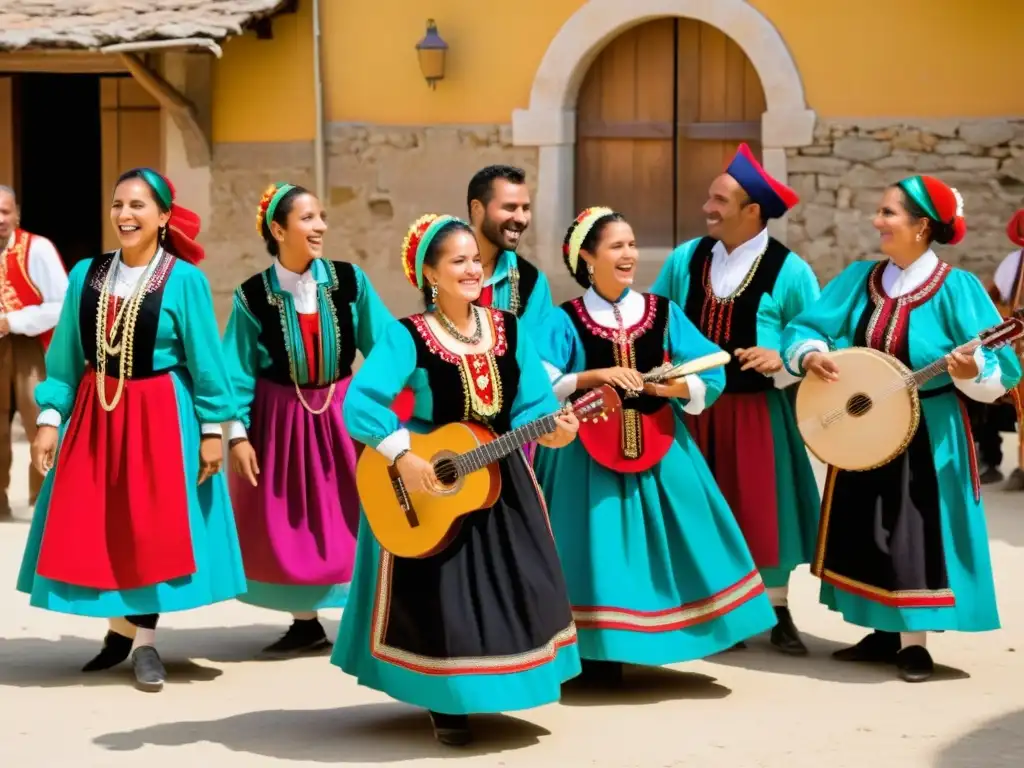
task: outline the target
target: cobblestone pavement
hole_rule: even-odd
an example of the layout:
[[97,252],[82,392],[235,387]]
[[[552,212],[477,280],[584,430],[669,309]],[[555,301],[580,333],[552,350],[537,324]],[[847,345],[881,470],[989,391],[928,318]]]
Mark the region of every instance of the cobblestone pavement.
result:
[[[77,669],[95,650],[104,628],[100,621],[66,617],[31,608],[13,586],[27,532],[26,488],[27,446],[21,442],[16,453],[12,497],[20,521],[0,526],[0,659],[0,765],[21,768],[216,765],[221,768],[297,765],[438,765],[527,767],[544,766],[755,768],[1019,768],[1024,764],[1024,525],[1024,495],[985,489],[1003,630],[979,635],[948,633],[930,638],[933,654],[943,666],[931,683],[912,685],[899,681],[891,670],[848,666],[830,661],[829,652],[863,634],[817,604],[815,580],[802,568],[794,580],[790,604],[812,652],[807,660],[781,657],[761,638],[748,649],[666,669],[629,671],[624,691],[606,694],[567,690],[562,703],[510,715],[479,718],[476,745],[457,753],[434,744],[425,713],[358,686],[322,657],[282,662],[253,661],[254,653],[286,628],[284,616],[232,602],[165,618],[159,640],[171,678],[163,693],[151,696],[133,690],[128,669],[84,677]],[[338,612],[330,612],[326,623],[331,634],[337,629]]]

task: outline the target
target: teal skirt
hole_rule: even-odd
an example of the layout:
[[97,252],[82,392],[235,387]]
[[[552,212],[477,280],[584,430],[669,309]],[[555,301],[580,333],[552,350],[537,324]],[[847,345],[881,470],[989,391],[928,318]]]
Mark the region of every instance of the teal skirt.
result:
[[534,467],[547,503],[578,630],[581,656],[588,659],[659,665],[688,661],[715,654],[774,626],[777,620],[741,531],[686,428],[677,418],[675,442],[660,463],[647,472],[628,474],[615,473],[591,460],[579,439],[559,450],[538,449]]

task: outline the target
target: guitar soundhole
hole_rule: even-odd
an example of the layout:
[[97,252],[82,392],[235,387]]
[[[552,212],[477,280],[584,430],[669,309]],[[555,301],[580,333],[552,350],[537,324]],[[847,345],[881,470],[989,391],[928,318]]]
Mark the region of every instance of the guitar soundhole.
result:
[[458,479],[458,471],[455,463],[452,459],[443,458],[434,463],[434,468],[435,474],[438,479],[444,486],[449,487],[454,486]]
[[862,393],[857,393],[850,397],[846,405],[846,410],[849,415],[855,417],[863,415],[872,407],[873,403],[870,397]]

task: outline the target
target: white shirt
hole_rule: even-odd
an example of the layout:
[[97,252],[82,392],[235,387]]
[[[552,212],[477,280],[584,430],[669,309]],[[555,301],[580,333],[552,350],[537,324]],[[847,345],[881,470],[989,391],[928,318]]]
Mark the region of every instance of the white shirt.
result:
[[[890,298],[898,298],[917,290],[929,279],[939,263],[936,255],[930,248],[904,270],[890,261],[882,272],[882,288]],[[968,397],[979,402],[990,403],[994,402],[1006,392],[1001,381],[1001,370],[998,363],[988,376],[983,376],[985,360],[982,348],[978,347],[974,353],[974,358],[979,370],[979,376],[973,380],[967,379],[952,378],[952,383]],[[801,343],[789,357],[789,364],[795,371],[800,357],[807,352],[812,351],[829,352],[828,346],[822,341],[815,339]]]
[[[126,266],[120,259],[119,251],[112,267],[115,271],[112,293],[116,298],[125,299],[131,296],[139,282],[146,273],[149,266],[155,264],[162,254],[162,248],[157,253],[149,264],[133,267]],[[62,424],[59,412],[54,409],[46,409],[41,412],[37,418],[37,425],[58,427]],[[221,435],[223,431],[221,425],[216,423],[205,423],[200,426],[203,435]]]
[[[583,304],[593,321],[604,328],[617,329],[619,328],[610,302],[598,295],[591,287],[583,296]],[[616,303],[621,314],[624,327],[628,328],[640,322],[646,312],[647,302],[643,294],[636,291],[630,290]],[[683,410],[695,416],[704,410],[706,401],[706,384],[697,374],[691,374],[684,377],[689,387],[690,397]],[[577,374],[573,373],[566,374],[546,362],[545,367],[552,382],[555,393],[558,398],[564,400],[577,389]]]
[[[57,325],[68,284],[68,278],[59,254],[51,241],[38,235],[32,235],[30,242],[28,257],[28,276],[42,294],[42,303],[6,313],[11,333],[34,337],[52,329]],[[12,248],[15,242],[15,235],[13,232],[4,248]]]
[[[275,260],[273,267],[275,275],[282,290],[292,296],[295,309],[298,314],[308,315],[317,313],[319,309],[318,298],[318,285],[312,273],[311,267],[301,274],[288,270]],[[228,423],[227,437],[229,441],[240,439],[247,439],[247,432],[243,423],[237,419]]]
[[1020,262],[1022,251],[1018,250],[1011,253],[1001,261],[994,274],[994,283],[999,293],[1002,302],[1007,303],[1011,301],[1015,285],[1014,284]]
[[[712,257],[710,271],[711,290],[718,299],[729,297],[741,286],[754,266],[758,258],[764,254],[769,243],[769,234],[766,227],[753,238],[735,248],[732,253],[728,253],[723,243],[718,240],[712,247]],[[800,379],[793,376],[784,366],[771,376],[777,389],[784,389]],[[691,286],[692,291],[697,286]]]

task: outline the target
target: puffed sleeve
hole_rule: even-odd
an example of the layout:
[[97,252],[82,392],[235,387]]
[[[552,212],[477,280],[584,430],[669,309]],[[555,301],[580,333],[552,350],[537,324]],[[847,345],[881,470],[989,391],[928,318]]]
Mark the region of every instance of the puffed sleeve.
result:
[[[515,355],[521,373],[517,392],[511,410],[511,426],[513,428],[558,411],[559,405],[551,381],[541,358],[523,325],[519,323]],[[511,316],[506,316],[506,322],[513,322]]]
[[[950,304],[949,319],[955,342],[959,345],[970,341],[982,331],[1000,323],[1002,319],[980,280],[974,274],[961,270],[953,270],[948,277],[945,288],[949,290],[953,300]],[[1006,345],[994,350],[979,346],[973,354],[980,373],[973,379],[951,379],[956,387],[968,397],[981,403],[992,403],[1018,384],[1022,375],[1020,362],[1012,345]]]
[[185,364],[192,380],[195,411],[204,434],[219,434],[221,424],[236,418],[238,404],[233,390],[216,320],[211,292],[207,277],[197,268],[187,263],[177,263],[171,277],[181,274],[176,313],[179,324],[180,339],[184,352]]
[[365,272],[357,266],[353,265],[357,284],[357,297],[353,309],[353,314],[356,333],[356,347],[365,358],[369,355],[374,345],[382,336],[395,319],[379,296]]
[[[680,307],[674,302],[669,302],[669,326],[668,330],[669,354],[674,364],[679,364],[722,351],[721,348],[706,338],[686,316]],[[724,390],[725,382],[724,367],[718,366],[697,374],[690,374],[684,377],[690,393],[690,399],[679,399],[684,412],[694,415],[699,414],[714,403]]]
[[223,349],[225,361],[234,393],[237,399],[236,417],[228,426],[228,440],[245,439],[250,422],[250,414],[256,386],[259,356],[258,339],[261,330],[259,323],[247,308],[239,287],[234,293],[232,308],[223,341]]
[[553,387],[556,397],[564,402],[577,388],[577,373],[585,369],[585,362],[579,338],[566,312],[560,308],[554,308],[546,317],[542,327],[534,329],[533,336],[537,340],[535,346],[543,362],[543,366]]
[[874,262],[865,261],[852,263],[826,285],[819,298],[790,321],[783,331],[780,344],[781,356],[785,367],[794,375],[800,377],[804,375],[802,364],[803,358],[812,351],[825,352],[852,345],[854,333],[853,309],[859,297],[863,295],[863,287]]
[[397,395],[403,390],[415,371],[417,354],[414,340],[405,326],[396,320],[388,325],[351,381],[343,405],[343,418],[350,435],[353,439],[375,449],[388,459],[393,460],[401,451],[410,449],[410,438],[408,430],[401,427],[398,417],[391,407]]
[[81,343],[79,316],[81,296],[86,275],[92,262],[90,258],[77,263],[68,277],[68,286],[57,324],[45,357],[47,377],[36,386],[34,398],[41,411],[37,419],[37,424],[58,427],[68,419],[75,401],[79,384],[85,369],[85,357]]
[[[782,355],[781,340],[782,332],[786,325],[806,309],[817,301],[821,294],[819,283],[810,265],[795,253],[790,253],[783,264],[776,281],[770,299],[771,311],[758,314],[758,346],[774,349]],[[795,383],[799,379],[784,366],[772,376],[776,388],[783,389]]]

